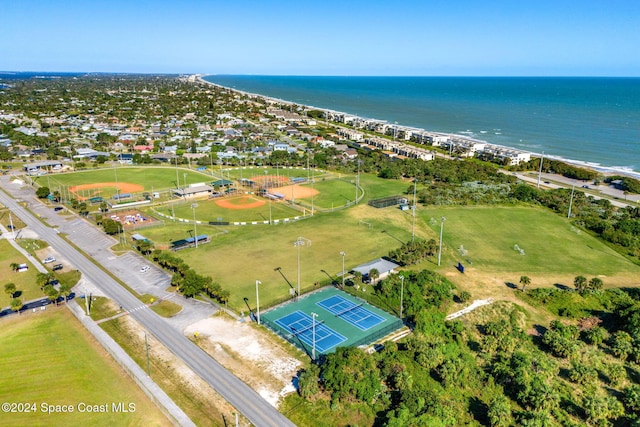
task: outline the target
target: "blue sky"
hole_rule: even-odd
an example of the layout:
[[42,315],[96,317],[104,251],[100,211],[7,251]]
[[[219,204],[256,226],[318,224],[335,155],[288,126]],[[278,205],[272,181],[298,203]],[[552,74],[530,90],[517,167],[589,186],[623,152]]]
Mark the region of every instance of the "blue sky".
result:
[[309,75],[393,75],[510,76],[640,76],[640,1],[636,0],[475,0],[340,1],[196,0],[171,1],[127,0],[18,0],[4,2],[0,8],[0,71],[46,71]]

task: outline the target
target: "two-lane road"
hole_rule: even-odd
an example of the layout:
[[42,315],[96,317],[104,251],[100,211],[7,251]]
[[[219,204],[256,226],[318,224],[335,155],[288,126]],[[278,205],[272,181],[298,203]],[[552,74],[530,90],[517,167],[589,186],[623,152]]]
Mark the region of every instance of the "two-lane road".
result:
[[107,274],[63,239],[52,229],[44,225],[3,191],[0,191],[0,202],[5,205],[44,240],[73,264],[110,298],[123,307],[137,321],[178,357],[250,421],[257,426],[294,426],[294,424],[281,414],[257,393],[227,370],[177,330],[167,325],[163,319],[148,308]]

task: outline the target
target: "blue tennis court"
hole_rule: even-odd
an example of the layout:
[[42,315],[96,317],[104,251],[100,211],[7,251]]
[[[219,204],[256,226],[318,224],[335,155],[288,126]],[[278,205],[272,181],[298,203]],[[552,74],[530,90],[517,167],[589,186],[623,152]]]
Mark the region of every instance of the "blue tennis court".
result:
[[362,305],[346,299],[339,295],[335,295],[315,303],[319,306],[350,323],[362,331],[367,330],[385,321],[385,319],[363,307]]
[[291,332],[295,336],[312,348],[313,344],[313,330],[315,330],[315,349],[321,353],[324,353],[341,343],[346,341],[346,337],[336,332],[319,321],[315,321],[315,328],[314,327],[312,318],[303,312],[298,310],[276,320],[274,322],[284,329]]

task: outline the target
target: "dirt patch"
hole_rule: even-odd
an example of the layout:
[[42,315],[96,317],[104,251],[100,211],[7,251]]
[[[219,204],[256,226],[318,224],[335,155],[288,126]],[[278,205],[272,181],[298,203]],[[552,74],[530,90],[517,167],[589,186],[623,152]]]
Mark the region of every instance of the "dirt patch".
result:
[[[140,192],[144,190],[144,187],[138,184],[123,182],[99,182],[101,183],[82,184],[69,187],[69,191],[75,195],[80,200],[86,200],[92,197],[100,197],[103,189],[106,188],[115,188],[118,192],[127,193]],[[78,192],[84,190],[89,191],[90,195],[81,196]]]
[[262,187],[277,187],[285,184],[290,182],[289,178],[285,176],[267,175],[258,175],[251,177],[251,181]]
[[215,201],[216,205],[223,208],[236,210],[249,209],[260,207],[266,204],[266,201],[262,200],[258,200],[250,196],[243,196],[238,198],[222,199]]
[[217,316],[196,322],[185,329],[185,334],[193,338],[197,334],[197,343],[214,358],[250,386],[275,407],[277,407],[282,397],[289,393],[294,392],[293,379],[302,365],[300,361],[288,354],[283,345],[288,345],[274,336],[255,329],[252,325],[223,317]]
[[290,185],[277,188],[277,190],[271,190],[269,191],[272,195],[276,193],[283,195],[286,200],[296,199],[303,198],[309,198],[318,195],[319,191],[312,188],[303,186],[297,184],[295,185]]

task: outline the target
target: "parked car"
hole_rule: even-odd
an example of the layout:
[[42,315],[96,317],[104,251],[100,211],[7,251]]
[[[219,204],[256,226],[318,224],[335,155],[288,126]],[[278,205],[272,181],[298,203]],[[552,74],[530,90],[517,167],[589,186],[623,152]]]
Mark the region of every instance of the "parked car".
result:
[[56,206],[54,209],[54,211],[58,212],[59,211],[63,210],[65,208],[61,206]]
[[149,266],[145,265],[140,268],[140,272],[143,273],[144,273],[151,269],[150,268]]
[[42,261],[43,264],[46,264],[51,263],[56,261],[55,257],[54,257],[50,256],[52,257],[48,257],[43,260]]
[[61,264],[56,264],[52,267],[52,271],[56,271],[61,270],[65,267]]

